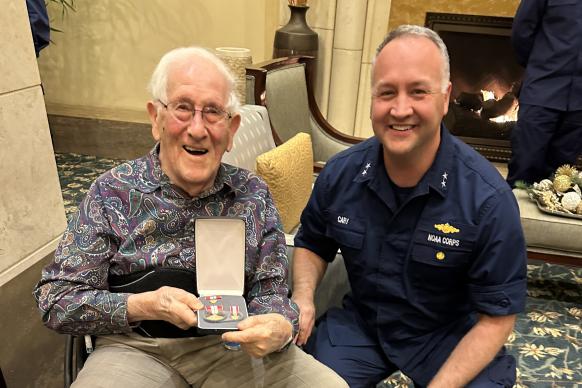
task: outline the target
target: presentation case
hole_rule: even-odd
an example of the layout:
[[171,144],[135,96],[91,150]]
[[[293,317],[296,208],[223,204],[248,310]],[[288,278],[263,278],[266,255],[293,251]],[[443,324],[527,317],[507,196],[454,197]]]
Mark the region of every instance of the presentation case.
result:
[[199,298],[204,305],[203,309],[198,311],[198,331],[204,334],[219,334],[224,332],[237,330],[237,324],[242,320],[248,317],[246,302],[243,297],[245,274],[245,219],[232,217],[209,217],[195,219],[196,269],[196,273]]

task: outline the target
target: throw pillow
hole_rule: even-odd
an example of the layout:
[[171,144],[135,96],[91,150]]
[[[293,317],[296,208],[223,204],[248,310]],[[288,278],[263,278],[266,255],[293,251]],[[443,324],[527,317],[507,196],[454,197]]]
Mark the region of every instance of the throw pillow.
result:
[[310,134],[299,133],[281,145],[261,155],[256,158],[256,173],[266,181],[272,194],[283,224],[284,232],[289,234],[299,223],[301,214],[311,194],[313,174],[313,154]]

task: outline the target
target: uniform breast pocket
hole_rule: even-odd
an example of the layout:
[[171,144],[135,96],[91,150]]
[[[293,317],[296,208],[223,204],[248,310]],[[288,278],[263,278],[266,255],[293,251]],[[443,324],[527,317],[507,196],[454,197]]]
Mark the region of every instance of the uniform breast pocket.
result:
[[338,245],[344,259],[344,263],[350,277],[355,276],[361,278],[366,277],[370,270],[367,259],[367,255],[363,253],[365,250],[365,234],[363,230],[358,228],[339,227],[339,226],[332,225],[328,227],[327,232],[328,236],[334,239]]
[[464,283],[463,280],[472,256],[470,251],[445,247],[433,246],[415,243],[412,248],[410,259],[408,265],[408,273],[411,284],[413,288],[437,293],[449,290],[455,290]]
[[360,229],[355,229],[343,228],[335,226],[330,226],[328,230],[328,234],[339,244],[342,250],[346,248],[350,249],[359,250],[362,248],[364,237],[364,231]]
[[365,235],[365,224],[363,220],[348,212],[336,211],[330,211],[329,215],[328,224],[326,235],[334,240],[339,246],[342,253],[347,254],[351,256],[359,254],[363,247]]

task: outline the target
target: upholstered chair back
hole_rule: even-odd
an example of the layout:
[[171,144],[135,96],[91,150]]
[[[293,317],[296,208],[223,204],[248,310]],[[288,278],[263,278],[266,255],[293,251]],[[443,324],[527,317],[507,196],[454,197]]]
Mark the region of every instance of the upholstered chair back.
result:
[[268,109],[272,125],[283,143],[298,133],[302,132],[312,135],[314,162],[324,163],[333,155],[347,148],[351,145],[332,136],[324,130],[315,119],[309,105],[308,84],[306,78],[306,63],[294,63],[271,69],[266,73],[265,104]]

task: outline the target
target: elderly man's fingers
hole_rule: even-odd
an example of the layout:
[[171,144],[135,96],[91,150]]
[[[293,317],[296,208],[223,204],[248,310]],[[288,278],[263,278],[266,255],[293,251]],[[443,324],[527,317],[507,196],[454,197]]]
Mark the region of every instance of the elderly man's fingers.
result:
[[199,310],[203,308],[203,303],[193,294],[181,289],[176,288],[172,288],[176,293],[176,298],[181,302],[187,305],[193,310]]
[[[197,326],[197,314],[193,309],[183,303],[181,306],[177,306],[175,315],[179,319],[180,323],[186,325],[186,328]],[[182,327],[178,323],[177,326]]]
[[191,294],[189,294],[190,296],[186,303],[192,310],[196,311],[202,309],[204,306],[202,302],[195,296]]
[[243,331],[237,331],[227,332],[222,334],[222,340],[226,342],[248,343],[255,342],[260,339],[261,335],[263,337],[266,335],[260,329],[256,328],[250,328]]
[[197,317],[195,311],[203,308],[202,304],[195,295],[178,288],[164,286],[156,291],[158,302],[158,318],[169,322],[183,329],[186,329],[197,325]]
[[255,326],[263,324],[267,321],[268,321],[273,318],[267,317],[272,314],[261,314],[263,315],[258,315],[250,316],[240,322],[237,326],[238,329],[242,331],[242,330],[246,330]]
[[265,346],[258,345],[253,343],[254,344],[241,344],[241,349],[246,353],[252,357],[255,358],[261,358],[269,354],[271,351],[269,347]]
[[173,287],[164,286],[158,289],[162,306],[169,308],[175,302],[186,304],[190,309],[194,310],[198,310],[203,308],[202,302],[193,294],[181,289]]
[[224,342],[236,342],[240,344],[243,351],[251,356],[255,358],[260,358],[280,348],[279,341],[272,337],[266,334],[266,332],[258,328],[251,328],[244,331],[232,332],[223,333],[222,338]]
[[286,323],[287,321],[281,314],[273,313],[263,314],[258,315],[250,316],[239,323],[236,327],[240,330],[246,330],[253,327],[265,325],[270,325],[275,328]]
[[238,328],[241,330],[237,332],[229,332],[222,334],[222,340],[229,342],[240,342],[242,350],[254,357],[262,357],[272,352],[282,348],[288,341],[293,329],[291,324],[286,318],[279,314],[274,313],[261,315],[252,316],[239,323]]

